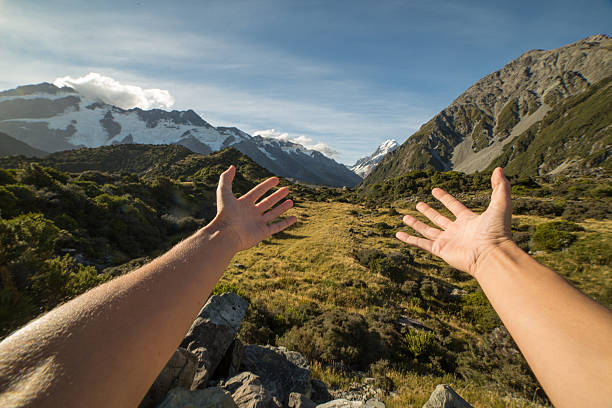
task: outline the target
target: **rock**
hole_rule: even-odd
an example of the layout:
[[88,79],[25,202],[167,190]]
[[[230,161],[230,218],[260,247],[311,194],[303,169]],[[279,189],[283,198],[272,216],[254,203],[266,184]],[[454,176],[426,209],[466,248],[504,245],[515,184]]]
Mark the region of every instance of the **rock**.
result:
[[472,408],[472,406],[468,403],[461,397],[449,386],[445,384],[439,384],[435,389],[431,395],[429,399],[423,406],[423,408]]
[[244,344],[238,339],[234,339],[234,340],[229,347],[225,355],[219,364],[212,377],[212,379],[230,378],[238,374],[244,351]]
[[328,402],[324,404],[317,405],[317,408],[364,408],[365,406],[363,402],[359,401],[351,401],[344,399],[333,400]]
[[311,382],[311,395],[310,399],[314,402],[320,404],[330,401],[334,399],[332,395],[329,392],[326,384],[319,380],[313,379]]
[[417,331],[425,331],[432,332],[432,330],[424,325],[418,321],[407,317],[405,316],[400,316],[397,322],[397,323],[403,327],[407,328],[411,328]]
[[195,354],[198,359],[196,372],[191,389],[197,389],[205,388],[212,375],[224,356],[239,329],[248,306],[247,301],[233,293],[224,293],[226,294],[212,296],[203,308],[189,330],[181,345],[183,347]]
[[311,400],[302,394],[296,393],[291,393],[289,396],[289,400],[288,404],[289,408],[315,408],[316,404]]
[[223,386],[224,389],[231,393],[232,398],[239,408],[268,408],[279,407],[280,405],[274,401],[270,392],[266,390],[258,376],[250,372],[243,372],[229,379]]
[[245,349],[241,366],[241,370],[249,371],[259,376],[264,386],[272,395],[278,399],[282,406],[288,406],[289,394],[294,392],[302,394],[310,399],[311,393],[310,370],[306,359],[299,353],[287,349],[283,347],[279,347],[252,345],[247,345]]
[[179,347],[162,370],[142,401],[138,408],[146,408],[153,407],[163,400],[170,389],[178,387],[190,388],[195,374],[197,360],[196,356],[185,349]]
[[375,398],[373,398],[366,401],[365,406],[367,408],[386,408],[385,404],[381,401]]
[[451,292],[450,295],[451,297],[455,297],[456,298],[461,297],[467,295],[467,291],[458,288],[454,288]]
[[162,403],[157,408],[238,408],[228,392],[217,387],[207,388],[207,389],[191,391],[185,388],[175,388],[170,391]]

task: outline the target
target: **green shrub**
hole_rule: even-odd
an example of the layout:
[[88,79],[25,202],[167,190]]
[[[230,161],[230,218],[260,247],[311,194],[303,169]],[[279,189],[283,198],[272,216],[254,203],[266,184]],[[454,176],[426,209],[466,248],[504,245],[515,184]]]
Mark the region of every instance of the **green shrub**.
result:
[[423,330],[418,331],[414,329],[410,328],[405,336],[405,341],[407,350],[416,358],[421,358],[419,357],[425,356],[433,349],[435,342],[435,335],[431,332]]
[[487,332],[502,324],[497,314],[482,291],[478,291],[466,295],[462,297],[462,305],[461,305],[463,317],[471,323],[478,332]]
[[563,248],[567,248],[576,238],[575,234],[571,233],[574,231],[579,231],[583,229],[576,224],[564,221],[556,221],[537,225],[531,238],[530,247],[533,250],[559,250]]

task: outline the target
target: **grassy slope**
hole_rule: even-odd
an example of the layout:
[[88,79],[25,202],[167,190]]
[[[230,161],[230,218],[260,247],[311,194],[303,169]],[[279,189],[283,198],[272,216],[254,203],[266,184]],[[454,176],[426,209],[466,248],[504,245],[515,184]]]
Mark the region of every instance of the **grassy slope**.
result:
[[[308,202],[292,211],[302,221],[282,237],[271,239],[248,251],[238,254],[221,282],[237,286],[253,300],[263,301],[274,309],[287,309],[311,302],[317,303],[323,310],[339,307],[365,315],[377,303],[366,300],[382,295],[390,284],[388,279],[372,273],[357,262],[351,252],[360,247],[380,248],[384,251],[396,251],[399,244],[393,237],[395,229],[368,236],[380,221],[394,226],[399,224],[401,215],[390,216],[383,212],[369,210],[357,205],[331,202],[325,203]],[[612,221],[588,221],[582,223],[586,231],[578,233],[579,238],[566,252],[545,252],[538,255],[539,260],[557,270],[586,293],[611,306],[612,268],[608,265],[594,265],[581,258],[584,250],[596,240],[612,243]],[[489,385],[476,383],[453,376],[424,376],[409,372],[394,370],[390,374],[397,387],[397,395],[386,400],[389,407],[419,407],[426,401],[436,384],[443,382],[452,384],[462,395],[476,407],[506,406],[517,407],[535,406],[522,398],[510,398],[502,392],[492,390]],[[452,330],[450,335],[460,338],[479,337],[473,327],[453,313],[436,307],[435,302],[416,306],[409,298],[394,298],[406,315],[427,322],[430,315]],[[474,292],[474,281],[461,282],[440,276],[438,267],[444,264],[423,253],[415,251],[417,268],[422,273],[470,292]],[[352,381],[316,364],[315,374],[329,383],[348,386]],[[361,280],[367,283],[367,289],[343,288],[340,284],[350,279]],[[550,220],[540,217],[520,216],[514,218],[525,224],[535,224]],[[407,213],[417,215],[416,211],[402,210],[402,214]],[[245,265],[246,269],[238,269],[238,265]]]

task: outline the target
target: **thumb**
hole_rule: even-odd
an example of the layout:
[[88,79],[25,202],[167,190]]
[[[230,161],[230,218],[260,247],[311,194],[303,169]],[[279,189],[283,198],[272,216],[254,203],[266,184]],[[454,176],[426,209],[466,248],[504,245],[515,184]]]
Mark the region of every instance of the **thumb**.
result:
[[511,215],[511,206],[510,183],[504,175],[501,167],[497,167],[493,172],[491,178],[491,184],[493,190],[489,207],[495,210],[503,213],[509,218]]
[[226,195],[233,195],[232,190],[232,184],[236,171],[235,166],[231,165],[226,171],[221,174],[217,190],[217,198],[228,196]]

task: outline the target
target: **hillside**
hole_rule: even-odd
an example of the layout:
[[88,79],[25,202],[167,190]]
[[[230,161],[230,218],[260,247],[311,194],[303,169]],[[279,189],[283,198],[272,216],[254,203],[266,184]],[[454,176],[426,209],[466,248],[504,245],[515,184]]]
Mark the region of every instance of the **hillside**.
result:
[[4,133],[0,132],[0,156],[11,155],[20,155],[34,157],[41,157],[46,155],[47,153],[40,150],[34,148]]
[[[548,116],[549,111],[557,109],[565,99],[589,91],[612,74],[612,38],[605,35],[597,35],[551,51],[535,50],[527,52],[501,69],[490,74],[475,83],[446,108],[425,124],[398,149],[385,157],[372,173],[364,180],[363,185],[379,183],[388,178],[396,177],[410,170],[431,169],[446,171],[453,170],[472,172],[485,170],[512,145],[521,144],[516,140],[530,128]],[[593,111],[594,115],[606,115],[606,94],[594,93],[587,108],[575,108]],[[546,157],[542,159],[542,170],[552,171],[564,160],[571,160],[575,149],[558,152],[550,163]],[[589,166],[600,166],[607,157],[593,163],[586,159],[583,164]],[[599,132],[611,124],[609,120],[591,131]],[[596,98],[605,98],[597,103],[592,103]],[[588,102],[574,100],[575,105]],[[531,175],[540,174],[532,169]],[[523,144],[529,138],[522,137]],[[604,134],[598,134],[600,141]],[[553,141],[545,138],[549,144]],[[583,146],[590,146],[586,141]]]

